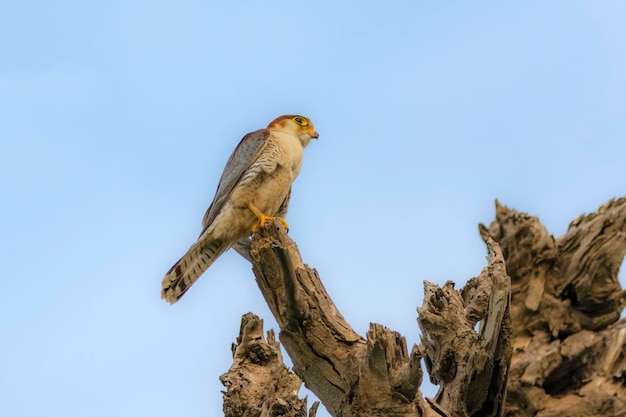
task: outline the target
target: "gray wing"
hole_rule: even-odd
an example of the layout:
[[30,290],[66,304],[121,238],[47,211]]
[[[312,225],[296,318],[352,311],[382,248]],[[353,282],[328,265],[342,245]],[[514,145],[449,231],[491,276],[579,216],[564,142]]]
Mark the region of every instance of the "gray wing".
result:
[[202,223],[203,229],[201,235],[209,227],[216,217],[229,197],[244,172],[254,161],[259,155],[266,144],[266,140],[269,136],[269,130],[262,129],[257,131],[247,134],[241,141],[231,155],[227,162],[219,182],[214,199],[205,214]]

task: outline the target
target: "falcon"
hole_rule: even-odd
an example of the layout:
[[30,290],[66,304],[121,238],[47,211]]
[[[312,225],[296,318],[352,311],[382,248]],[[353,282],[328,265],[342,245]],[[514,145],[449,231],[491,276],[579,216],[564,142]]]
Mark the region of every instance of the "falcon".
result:
[[172,304],[179,300],[190,287],[213,263],[220,255],[233,246],[240,253],[246,257],[250,234],[270,219],[279,218],[288,229],[285,219],[291,192],[291,187],[301,168],[304,148],[308,145],[311,139],[319,137],[311,121],[306,117],[298,115],[283,115],[272,121],[267,127],[245,135],[228,160],[221,177],[213,200],[202,221],[202,231],[197,241],[192,245],[184,256],[172,266],[163,279],[161,297]]

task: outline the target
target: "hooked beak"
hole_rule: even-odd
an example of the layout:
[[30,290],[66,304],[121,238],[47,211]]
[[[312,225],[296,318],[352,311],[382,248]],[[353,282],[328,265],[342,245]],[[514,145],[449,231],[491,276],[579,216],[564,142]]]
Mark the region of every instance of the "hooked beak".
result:
[[311,138],[318,139],[319,137],[319,136],[318,132],[314,130],[311,130],[308,132],[311,137]]

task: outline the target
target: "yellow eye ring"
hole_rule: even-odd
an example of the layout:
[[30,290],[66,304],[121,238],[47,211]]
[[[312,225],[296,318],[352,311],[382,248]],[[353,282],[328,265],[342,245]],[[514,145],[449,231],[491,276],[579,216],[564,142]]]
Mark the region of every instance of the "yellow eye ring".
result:
[[299,125],[304,127],[308,125],[309,123],[307,119],[305,117],[301,116],[294,116],[292,119],[293,121]]

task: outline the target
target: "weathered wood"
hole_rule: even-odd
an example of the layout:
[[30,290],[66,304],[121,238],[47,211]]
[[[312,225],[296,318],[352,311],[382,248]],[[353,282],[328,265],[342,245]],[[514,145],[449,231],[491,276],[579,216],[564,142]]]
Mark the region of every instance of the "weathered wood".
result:
[[537,218],[508,208],[496,202],[496,220],[488,227],[480,227],[484,239],[492,238],[499,242],[503,252],[508,272],[512,279],[513,352],[505,416],[626,416],[625,357],[626,320],[618,321],[625,302],[625,294],[618,281],[619,268],[626,253],[626,198],[607,202],[593,214],[581,216],[571,224],[567,233],[557,239],[553,238]]
[[[293,417],[307,417],[307,400],[298,398],[297,393],[302,385],[299,377],[287,369],[283,363],[279,344],[275,339],[274,332],[270,330],[267,335],[267,342],[263,336],[263,321],[251,313],[247,313],[242,319],[237,343],[232,345],[233,357],[233,363],[228,372],[220,376],[220,380],[227,390],[224,394],[224,402],[223,409],[226,417],[272,417],[276,416]],[[309,417],[314,417],[318,404],[312,406]]]
[[[466,301],[455,290],[454,302],[458,303],[458,309],[450,309],[450,313],[459,315],[458,319],[470,323],[462,331],[472,334],[472,348],[467,347],[465,361],[450,363],[467,376],[463,381],[445,380],[445,372],[437,375],[445,393],[435,402],[427,403],[419,391],[422,375],[420,364],[422,350],[415,345],[409,354],[404,337],[378,324],[371,324],[366,338],[361,337],[349,325],[338,311],[324,287],[316,271],[303,264],[295,243],[286,235],[280,222],[275,221],[258,230],[254,237],[249,254],[253,260],[253,268],[259,286],[281,329],[280,340],[293,361],[294,370],[334,416],[440,416],[450,409],[453,416],[468,415],[459,412],[454,404],[460,397],[455,393],[458,387],[464,386],[462,392],[471,395],[472,399],[462,398],[473,406],[472,411],[497,416],[503,395],[508,367],[507,346],[508,338],[503,336],[511,326],[508,322],[508,284],[502,256],[493,256],[493,263],[480,281],[486,280],[489,294],[466,295]],[[473,328],[479,318],[487,323],[479,335]],[[428,360],[437,367],[445,367],[446,363],[433,356]],[[446,331],[460,327],[454,323],[446,327]],[[497,356],[501,363],[492,361]],[[493,286],[505,285],[497,289]]]
[[[287,236],[280,222],[274,220],[258,230],[253,239],[237,246],[252,262],[258,285],[281,329],[279,338],[294,363],[294,371],[320,399],[333,416],[427,416],[462,417],[504,416],[512,417],[593,416],[626,417],[626,320],[618,320],[626,298],[616,276],[626,251],[626,198],[608,202],[594,214],[578,217],[562,237],[554,239],[537,218],[496,204],[496,219],[488,228],[480,224],[479,231],[488,247],[488,265],[459,292],[450,281],[442,287],[426,282],[424,304],[418,311],[423,343],[409,351],[403,336],[377,324],[371,324],[365,339],[357,334],[342,317],[324,288],[316,271],[303,264],[295,243]],[[257,365],[259,357],[272,357],[263,366],[280,360],[280,351],[271,337],[274,354],[255,345],[263,338],[257,323],[243,326],[235,353],[237,375],[222,378],[229,389],[225,400],[253,405],[248,414],[227,415],[261,415],[260,397],[269,402],[275,386],[296,390],[282,372],[253,369],[249,363]],[[420,362],[423,357],[432,382],[440,386],[435,399],[424,399],[419,389],[422,378]],[[257,390],[245,372],[268,376]]]
[[[426,356],[426,362],[432,382],[440,386],[435,401],[452,416],[500,416],[505,395],[511,351],[511,335],[512,331],[509,311],[510,297],[510,283],[499,246],[492,239],[487,242],[489,251],[488,266],[461,291],[454,290],[454,283],[449,281],[442,288],[425,281],[424,305],[418,309],[419,316],[418,320],[422,333],[422,343]],[[479,319],[481,323],[479,332],[474,329]]]

